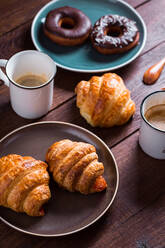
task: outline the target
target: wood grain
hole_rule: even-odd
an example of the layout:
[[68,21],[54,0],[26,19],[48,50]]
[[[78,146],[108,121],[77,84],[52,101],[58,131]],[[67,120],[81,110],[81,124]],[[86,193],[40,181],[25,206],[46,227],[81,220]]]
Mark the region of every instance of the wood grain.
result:
[[131,5],[135,8],[137,8],[141,6],[150,1],[152,0],[144,0],[146,1],[142,0],[137,0],[139,1],[135,0],[126,0],[125,2],[129,3]]
[[39,238],[22,234],[9,228],[1,222],[0,225],[0,230],[4,230],[0,234],[0,238],[2,246],[6,244],[7,237],[10,237],[7,243],[8,247],[22,247],[25,243],[28,247],[32,247],[36,245],[41,248],[48,247],[59,247],[63,248],[70,247],[76,248],[77,244],[81,248],[85,247],[100,248],[108,247],[109,243],[113,247],[142,248],[144,243],[150,248],[163,248],[165,240],[163,235],[163,231],[165,227],[164,217],[165,203],[164,191],[165,183],[165,170],[164,161],[159,161],[151,158],[142,152],[138,145],[138,131],[136,133],[123,142],[113,148],[112,151],[117,159],[120,176],[120,181],[119,190],[115,201],[111,209],[95,224],[86,230],[76,234],[67,237],[57,238]]
[[[21,4],[18,4],[18,0],[11,0],[5,1],[7,0],[1,0],[0,5],[1,20],[0,25],[0,35],[4,34],[14,29],[19,26],[24,24],[32,19],[41,8],[51,0],[34,0],[36,1],[31,0],[25,1],[21,1]],[[147,1],[144,0],[139,0],[138,2],[135,0],[128,0],[126,1],[134,7],[141,5]]]
[[0,35],[10,31],[18,26],[19,26],[26,23],[27,21],[31,20],[34,16],[40,9],[43,6],[50,1],[48,0],[34,0],[36,1],[31,0],[25,1],[21,1],[21,5],[18,1],[19,0],[11,0],[5,1],[7,0],[1,0],[0,5],[1,18],[0,27]]
[[165,73],[163,73],[156,83],[152,86],[144,85],[142,81],[144,71],[151,65],[155,62],[158,61],[165,52],[165,42],[159,46],[148,53],[140,57],[133,63],[117,72],[124,80],[126,85],[131,92],[131,98],[135,101],[136,105],[136,112],[132,120],[131,120],[126,124],[122,126],[107,129],[103,128],[93,128],[87,124],[85,120],[80,116],[79,111],[76,106],[76,100],[74,99],[66,104],[62,106],[54,112],[53,110],[46,118],[45,116],[44,120],[48,120],[50,119],[63,121],[70,122],[75,124],[80,125],[90,130],[95,133],[103,139],[112,146],[132,133],[138,129],[140,125],[140,105],[144,97],[152,92],[160,89],[165,86]]
[[143,53],[151,49],[159,44],[164,41],[165,41],[164,31],[165,27],[165,15],[162,14],[162,9],[165,9],[165,1],[163,0],[159,0],[159,2],[155,1],[151,1],[147,3],[143,6],[141,6],[137,9],[139,13],[142,17],[147,27],[147,42],[143,51]]
[[[155,1],[144,1],[145,3],[144,5],[140,5],[140,6],[137,10],[141,15],[146,23],[148,31],[148,39],[147,44],[143,52],[145,52],[155,46],[161,42],[165,40],[164,36],[162,34],[164,29],[163,24],[165,21],[163,18],[165,18],[162,14],[161,19],[158,14],[165,6],[165,2],[162,0],[160,0],[158,5]],[[6,58],[7,60],[10,56],[19,51],[29,49],[35,49],[32,43],[31,38],[30,32],[31,24],[32,20],[30,18],[30,20],[26,22],[26,24],[18,26],[18,27],[0,37],[0,44],[1,58]],[[152,18],[150,13],[154,11]],[[1,13],[10,13],[5,11]],[[8,26],[10,22],[8,20],[7,24]],[[28,14],[28,7],[26,10]],[[6,4],[9,1],[5,1]],[[11,1],[15,1],[17,0],[13,0]],[[44,1],[46,0],[41,0]]]
[[[89,75],[83,74],[83,75],[70,72],[64,71],[60,69],[55,80],[54,100],[53,109],[55,106],[55,110],[53,110],[46,116],[38,120],[54,120],[70,122],[84,127],[90,130],[95,133],[104,140],[112,146],[129,135],[133,132],[139,128],[140,122],[140,114],[139,110],[140,106],[142,100],[145,96],[153,91],[161,89],[164,85],[165,78],[165,74],[163,73],[155,85],[149,86],[143,84],[142,81],[144,71],[154,62],[153,59],[154,57],[155,62],[160,60],[162,53],[165,53],[165,42],[163,44],[149,52],[140,57],[135,61],[133,63],[117,72],[121,76],[123,77],[126,85],[131,92],[132,99],[136,102],[136,112],[132,120],[131,120],[126,124],[120,127],[116,127],[107,129],[103,128],[93,128],[87,124],[85,120],[80,116],[78,108],[76,106],[76,99],[74,98],[69,101],[67,99],[74,95],[74,88],[78,80],[82,75],[82,78],[89,77]],[[25,120],[15,114],[12,110],[9,104],[9,96],[5,86],[0,88],[0,92],[1,96],[0,101],[0,110],[2,131],[0,133],[0,138],[15,128],[28,123],[35,122]],[[67,103],[63,104],[64,100]],[[62,104],[59,108],[56,107]],[[67,78],[67,81],[64,79]]]
[[[59,68],[55,78],[54,95],[54,100],[52,108],[48,115],[35,121],[54,120],[66,121],[80,125],[92,131],[104,140],[109,147],[111,147],[118,164],[120,176],[120,183],[118,193],[112,208],[96,223],[85,230],[73,235],[67,237],[51,238],[45,238],[26,235],[15,230],[0,222],[0,248],[16,248],[20,247],[29,248],[50,248],[55,247],[66,248],[70,247],[75,248],[103,248],[107,247],[114,248],[165,248],[165,235],[164,237],[165,223],[164,215],[165,209],[165,170],[164,161],[155,160],[144,154],[138,144],[138,130],[140,123],[140,116],[139,109],[142,98],[151,92],[159,89],[165,87],[165,73],[163,71],[158,81],[153,86],[147,86],[142,83],[142,79],[144,71],[153,64],[159,61],[165,53],[165,42],[164,29],[165,17],[162,12],[165,7],[165,0],[156,1],[128,0],[126,1],[134,6],[142,16],[146,23],[148,31],[148,38],[146,46],[141,56],[128,66],[120,70],[116,71],[125,81],[126,86],[131,90],[132,99],[136,102],[136,113],[133,119],[129,121],[126,125],[107,129],[95,128],[90,127],[80,115],[75,100],[74,88],[81,79],[88,80],[93,74],[73,73]],[[27,49],[35,49],[30,38],[30,28],[32,19],[35,14],[48,0],[25,1],[11,0],[8,1],[2,0],[0,4],[1,21],[0,24],[0,44],[1,58],[8,58],[16,52]],[[35,120],[25,120],[15,114],[11,108],[9,101],[9,90],[0,82],[0,138],[6,134],[19,126],[33,122]]]
[[[0,36],[0,44],[1,58],[6,58],[7,60],[10,56],[19,51],[29,49],[35,49],[32,43],[30,31],[31,25],[32,20],[30,18],[30,20],[26,22],[26,24],[18,26],[18,27],[14,29],[10,32],[8,32],[2,36]],[[154,46],[155,46],[155,37],[157,37],[157,43],[162,42],[160,41],[165,40],[163,36],[162,35],[162,29],[160,28],[156,28],[158,24],[159,24],[157,19],[156,21],[157,16],[156,11],[154,17],[153,15],[151,20],[151,14],[150,16],[151,7],[150,2],[147,1],[146,3],[138,8],[138,10],[142,16],[142,17],[146,19],[147,25],[148,30],[150,30],[154,31],[154,35],[153,44],[151,38],[145,50],[145,51],[149,49]],[[160,0],[159,3],[158,7],[156,9],[159,11],[164,8],[164,1]],[[3,0],[7,5],[8,1]],[[8,20],[7,24],[8,26],[10,22]],[[28,14],[28,7],[26,10]],[[5,11],[1,13],[6,13],[6,11]],[[13,17],[13,23],[15,19]],[[14,1],[18,1],[16,0],[11,0]],[[1,31],[1,27],[0,25],[0,29]],[[151,34],[152,36],[152,31]]]
[[[30,30],[32,21],[31,20],[26,23],[26,24],[22,25],[7,33],[0,37],[0,44],[1,58],[5,58],[7,59],[13,54],[22,50],[31,49],[35,49],[32,43],[31,38]],[[165,17],[163,17],[158,19],[157,11],[161,12],[160,11],[165,8],[165,3],[163,0],[159,0],[159,5],[157,5],[154,0],[153,3],[147,1],[146,4],[143,5],[138,8],[139,12],[146,21],[148,30],[151,30],[148,35],[149,39],[144,51],[146,51],[156,45],[165,40],[163,35],[162,37],[162,30],[163,28],[161,24],[161,19]],[[151,13],[152,4],[154,4],[154,14],[151,19],[151,17],[150,13]],[[161,26],[159,27],[161,28],[157,28],[157,25]],[[162,20],[162,24],[163,22],[165,20]],[[8,22],[5,23],[9,23],[9,20]],[[7,3],[7,1],[4,2]],[[15,1],[17,0],[12,0]]]
[[[8,59],[10,56],[19,51],[29,49],[35,49],[32,43],[30,35],[30,29],[31,21],[25,24],[1,37],[0,38],[0,49],[2,58]],[[59,69],[55,79],[55,91],[54,96],[55,102],[54,100],[53,108],[67,100],[74,95],[74,88],[77,83],[82,79],[86,80],[90,78],[91,74],[87,74],[77,73],[66,71]],[[156,28],[156,19],[158,15],[156,14],[150,18],[151,17],[150,13],[152,4],[154,5],[154,10],[156,7],[159,12],[164,8],[164,1],[160,0],[159,5],[155,6],[155,1],[148,2],[144,5],[139,7],[138,10],[146,19],[148,30],[152,30],[153,32],[149,32],[149,36],[154,32],[154,37],[158,37],[157,38],[157,44],[163,40],[164,40],[164,36],[162,36],[162,24],[159,25],[160,28]],[[129,73],[132,81],[134,80],[133,76],[134,76],[130,69],[133,68],[129,66],[118,72],[125,78],[129,86],[129,79],[123,74]],[[155,43],[155,38],[154,39],[149,39],[148,45],[147,45],[145,50],[151,48]],[[6,93],[6,99],[9,103],[9,98],[7,98],[8,93],[3,88],[2,90],[5,95]],[[139,60],[135,60],[137,61],[131,65],[135,68]],[[144,68],[140,68],[140,74],[143,69]],[[148,67],[147,61],[145,66]],[[141,74],[139,80],[141,82]],[[162,55],[158,58],[161,59]],[[136,76],[138,73],[136,70]],[[155,25],[153,30],[153,25]],[[155,57],[155,62],[157,60]]]
[[[35,49],[32,43],[30,35],[30,29],[31,21],[24,25],[23,25],[1,37],[0,38],[0,49],[2,58],[4,58],[8,59],[10,56],[19,51],[29,49]],[[62,102],[67,100],[74,95],[73,91],[76,84],[78,82],[82,79],[89,79],[90,75],[91,74],[86,74],[70,72],[59,69],[59,73],[57,73],[55,83],[55,90],[54,99],[55,99],[54,103],[53,108],[62,103]],[[147,25],[150,30],[153,26],[152,19],[150,18],[150,13],[151,3],[149,2],[144,5],[145,7],[146,8],[142,8],[143,6],[137,9],[142,12],[145,18],[147,18],[146,16],[149,15],[147,20]],[[163,32],[159,33],[159,29],[155,28],[154,30],[155,34],[154,37],[159,37],[162,33]],[[158,7],[160,12],[161,7],[164,8],[164,1],[160,0]],[[5,92],[4,87],[2,90],[5,95],[6,93],[6,102],[8,98],[8,103],[9,101],[7,90],[7,88]],[[150,46],[152,46],[153,45],[151,41],[150,42]],[[155,14],[154,19],[158,16]],[[160,38],[156,40],[160,41]],[[146,10],[149,8],[150,11]],[[145,14],[148,13],[147,15]],[[155,26],[155,21],[154,24]]]

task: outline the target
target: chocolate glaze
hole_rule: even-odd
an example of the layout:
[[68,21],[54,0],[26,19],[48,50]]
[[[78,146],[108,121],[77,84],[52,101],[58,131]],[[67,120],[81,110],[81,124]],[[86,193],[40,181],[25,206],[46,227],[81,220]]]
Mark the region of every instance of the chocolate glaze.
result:
[[[49,12],[46,18],[45,24],[44,25],[47,30],[53,34],[54,34],[61,37],[74,39],[76,38],[80,38],[90,32],[92,26],[91,23],[90,19],[82,12],[79,10],[78,9],[67,6],[65,6],[53,10]],[[60,19],[65,18],[63,17],[68,17],[73,19],[75,24],[72,29],[67,29],[60,26],[59,23]]]
[[[107,15],[102,17],[95,23],[91,35],[92,42],[94,42],[94,45],[100,47],[113,49],[114,48],[122,48],[127,46],[134,41],[138,32],[135,22],[125,17],[117,15]],[[106,30],[111,28],[112,27],[116,27],[120,28],[122,35],[118,36],[119,37],[114,37],[106,34]]]

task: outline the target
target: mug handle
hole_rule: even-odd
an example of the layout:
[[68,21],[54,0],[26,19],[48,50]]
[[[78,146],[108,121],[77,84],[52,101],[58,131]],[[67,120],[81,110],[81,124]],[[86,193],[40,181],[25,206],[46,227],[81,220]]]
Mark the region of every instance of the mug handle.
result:
[[[9,79],[8,78],[2,70],[0,68],[0,78],[3,82],[4,80],[4,84],[9,87]],[[2,59],[0,59],[0,67],[5,67],[7,63],[8,60]]]

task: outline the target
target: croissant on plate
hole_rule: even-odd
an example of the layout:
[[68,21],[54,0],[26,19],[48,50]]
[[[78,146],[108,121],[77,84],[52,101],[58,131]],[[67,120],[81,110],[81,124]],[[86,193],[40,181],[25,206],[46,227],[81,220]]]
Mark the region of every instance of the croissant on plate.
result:
[[88,81],[83,81],[79,82],[74,91],[77,93],[77,105],[80,109],[80,114],[85,118],[87,122],[93,126],[107,127],[111,127],[115,125],[121,125],[127,122],[134,113],[135,111],[135,103],[131,99],[129,90],[125,86],[123,81],[121,77],[114,73],[107,73],[100,77],[98,76],[94,76]]
[[31,157],[24,157],[15,154],[11,154],[0,158],[0,205],[6,207],[10,208],[17,212],[24,212],[31,216],[44,216],[43,204],[49,200],[51,196],[50,190],[48,185],[49,183],[49,175],[47,171],[47,164],[39,160],[37,160]]
[[98,162],[98,157],[96,153],[96,150],[94,146],[90,144],[82,142],[75,142],[65,139],[60,141],[53,144],[48,150],[46,156],[46,160],[49,166],[49,171],[52,172],[54,180],[58,183],[58,185],[72,192],[77,191],[81,192],[82,194],[86,194],[103,191],[107,186],[106,182],[102,175],[104,171],[104,167],[102,163]]

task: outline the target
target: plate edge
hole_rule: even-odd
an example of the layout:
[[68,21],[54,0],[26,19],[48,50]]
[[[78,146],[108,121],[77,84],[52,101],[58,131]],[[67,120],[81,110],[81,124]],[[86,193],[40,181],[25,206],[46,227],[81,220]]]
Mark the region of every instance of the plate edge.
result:
[[[140,49],[137,54],[136,54],[128,61],[118,66],[108,68],[104,69],[91,70],[75,69],[65,66],[64,66],[60,64],[55,61],[54,61],[57,67],[58,65],[59,67],[70,71],[86,73],[94,73],[105,72],[109,71],[116,70],[123,67],[127,65],[136,59],[140,54],[144,47],[146,43],[147,37],[147,28],[145,23],[143,19],[140,14],[136,11],[136,9],[129,4],[127,3],[123,0],[117,0],[117,2],[121,2],[122,4],[126,6],[134,12],[135,14],[140,20],[141,21],[144,32],[144,36],[142,44]],[[58,0],[53,0],[42,7],[35,16],[32,23],[31,28],[31,37],[34,45],[37,50],[43,52],[38,46],[35,41],[34,36],[34,27],[36,20],[41,12],[45,9],[50,5],[54,3],[60,1]]]
[[0,143],[9,136],[18,131],[30,126],[41,124],[47,124],[52,123],[57,124],[61,124],[75,127],[76,128],[80,129],[88,133],[93,136],[101,142],[107,149],[111,155],[114,162],[117,176],[116,186],[114,194],[109,204],[99,216],[91,222],[83,227],[80,228],[76,230],[70,232],[59,234],[39,234],[31,232],[26,231],[11,224],[0,216],[0,220],[6,224],[14,229],[23,233],[29,234],[34,236],[47,237],[53,237],[66,236],[71,234],[76,233],[90,226],[96,222],[105,214],[112,204],[113,203],[117,193],[119,185],[119,172],[116,160],[113,154],[110,149],[102,139],[101,139],[96,135],[90,131],[80,126],[70,123],[58,121],[44,121],[40,122],[35,122],[30,124],[24,125],[20,127],[15,129],[0,139]]

